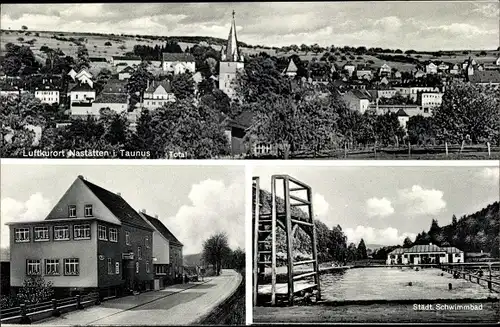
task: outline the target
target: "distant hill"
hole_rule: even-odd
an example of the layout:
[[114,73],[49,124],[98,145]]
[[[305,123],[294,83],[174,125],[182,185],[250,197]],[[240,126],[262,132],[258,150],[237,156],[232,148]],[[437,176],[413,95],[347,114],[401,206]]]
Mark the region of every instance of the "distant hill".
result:
[[431,227],[428,232],[419,233],[416,238],[415,244],[428,244],[429,242],[441,246],[454,246],[466,252],[478,252],[482,251],[491,253],[493,257],[500,257],[500,202],[494,202],[481,210],[469,215],[465,215],[458,219],[453,215],[451,224],[440,227],[435,219],[433,221]]
[[183,262],[184,266],[194,266],[201,265],[202,254],[200,253],[196,254],[183,255]]

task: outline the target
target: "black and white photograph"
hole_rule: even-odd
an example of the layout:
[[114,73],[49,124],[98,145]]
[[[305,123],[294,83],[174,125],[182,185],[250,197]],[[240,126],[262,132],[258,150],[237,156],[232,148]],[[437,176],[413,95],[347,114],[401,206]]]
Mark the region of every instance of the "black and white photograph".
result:
[[245,325],[245,251],[244,166],[167,166],[127,165],[33,164],[1,164],[1,325],[31,324],[81,326],[222,325]]
[[96,3],[2,4],[0,20],[0,103],[2,126],[1,158],[20,158],[214,159],[500,159],[500,66],[499,1],[374,1],[166,3]]
[[364,167],[356,166],[252,166],[252,221],[253,235],[252,242],[252,318],[254,324],[293,323],[496,323],[500,320],[500,257],[499,170],[497,162],[494,166],[394,166]]

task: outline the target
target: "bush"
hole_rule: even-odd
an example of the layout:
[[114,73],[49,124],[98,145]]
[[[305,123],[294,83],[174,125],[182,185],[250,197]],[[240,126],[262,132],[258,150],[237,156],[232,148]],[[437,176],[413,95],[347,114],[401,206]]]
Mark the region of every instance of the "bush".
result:
[[52,287],[52,282],[47,282],[40,276],[32,276],[24,280],[23,286],[19,291],[17,295],[18,302],[29,304],[38,303],[51,299],[54,295],[54,291]]
[[106,41],[104,45],[107,46],[112,46],[112,43],[108,41],[107,42]]

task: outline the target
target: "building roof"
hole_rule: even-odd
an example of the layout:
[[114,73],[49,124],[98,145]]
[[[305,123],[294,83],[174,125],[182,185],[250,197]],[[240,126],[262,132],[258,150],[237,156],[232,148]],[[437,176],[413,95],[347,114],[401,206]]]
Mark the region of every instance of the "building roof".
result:
[[175,244],[173,245],[183,246],[183,244],[175,237],[173,233],[171,233],[167,227],[157,218],[153,217],[149,215],[144,212],[142,212],[142,214],[164,237],[168,239],[170,243]]
[[358,98],[361,99],[371,100],[371,97],[369,93],[367,92],[363,92],[362,90],[354,89],[349,91]]
[[249,128],[252,125],[255,114],[251,112],[247,111],[245,111],[235,118],[230,121],[230,125],[233,127],[237,127],[245,129]]
[[142,59],[138,56],[112,56],[113,60],[129,60],[133,61],[131,60],[137,61],[135,60],[140,60]]
[[125,67],[122,71],[121,69],[120,74],[123,73],[133,73],[135,71],[134,68],[130,67],[132,66],[129,66]]
[[241,57],[240,58],[240,53],[238,45],[236,29],[235,18],[235,13],[233,10],[232,16],[232,20],[226,48],[225,60],[230,61],[240,61]]
[[82,84],[77,84],[69,91],[72,92],[79,92],[77,91],[87,92],[94,91],[94,90],[91,86],[86,83],[80,83]]
[[105,93],[117,93],[126,94],[126,89],[127,81],[116,79],[109,79],[105,85],[103,87],[102,92]]
[[296,65],[293,60],[294,59],[290,59],[289,64],[285,71],[286,73],[291,72],[297,73],[298,69]]
[[188,53],[170,53],[164,52],[162,55],[163,61],[168,62],[194,62],[195,58],[192,54]]
[[469,77],[470,82],[475,83],[500,83],[500,71],[494,70],[486,70],[484,71],[475,71],[473,75]]
[[167,92],[171,92],[171,84],[169,80],[166,79],[162,81],[157,81],[153,80],[153,81],[149,86],[145,92],[150,93],[154,93],[159,86],[162,86],[166,91]]
[[152,230],[151,228],[133,208],[119,195],[111,192],[80,177],[82,181],[98,198],[102,202],[122,223],[126,223],[150,230]]
[[127,94],[107,93],[100,93],[102,94],[98,95],[94,103],[110,103],[117,104],[115,103],[122,104],[127,104],[128,100],[128,96]]
[[104,57],[89,57],[89,60],[92,62],[107,62],[107,59]]
[[460,253],[464,252],[460,250],[455,247],[440,247],[436,245],[432,244],[427,244],[425,245],[415,245],[409,248],[399,248],[389,253],[390,255],[408,253],[420,253],[437,252],[456,253]]
[[400,117],[407,117],[409,116],[403,109],[399,109],[396,113],[397,116]]

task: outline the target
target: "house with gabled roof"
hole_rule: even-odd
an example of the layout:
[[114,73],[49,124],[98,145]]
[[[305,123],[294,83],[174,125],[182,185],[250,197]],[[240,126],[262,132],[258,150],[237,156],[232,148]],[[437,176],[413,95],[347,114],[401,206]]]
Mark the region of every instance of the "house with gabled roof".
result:
[[298,69],[292,58],[290,58],[289,63],[287,67],[283,72],[284,75],[286,75],[290,77],[294,77],[297,75]]
[[47,282],[51,282],[58,293],[68,295],[97,291],[103,296],[119,295],[131,290],[147,290],[152,288],[153,281],[152,258],[152,242],[153,229],[123,197],[120,193],[114,193],[87,180],[82,176],[78,176],[43,221],[35,216],[33,221],[23,221],[7,223],[10,229],[11,277],[11,288],[15,291],[21,287],[26,277],[33,276],[42,276]]
[[69,91],[70,95],[70,108],[71,116],[86,116],[92,107],[92,103],[95,99],[96,95],[95,91],[89,84],[83,83],[79,84],[75,84]]
[[[157,214],[153,217],[146,213],[144,208],[139,214],[154,228],[153,237],[153,261],[155,272],[155,279],[161,280],[159,287],[162,288],[167,285],[171,284],[183,276],[183,245],[169,229],[165,225],[159,218]],[[164,249],[168,246],[167,250]]]
[[129,79],[132,75],[134,73],[135,69],[130,66],[126,66],[125,68],[121,70],[118,74],[118,79],[120,80],[124,80]]
[[486,86],[491,86],[497,88],[500,86],[500,71],[498,70],[485,70],[483,71],[476,71],[471,75],[469,77],[469,82],[470,82],[477,85]]
[[156,81],[148,82],[147,88],[144,93],[142,107],[150,110],[158,108],[168,103],[175,102],[176,100],[169,80],[167,79],[161,81]]
[[444,263],[464,263],[464,252],[455,247],[441,247],[430,243],[425,245],[415,245],[409,248],[398,248],[388,253],[386,263],[387,265],[400,264],[421,264]]
[[367,110],[368,110],[372,99],[371,95],[368,91],[359,89],[354,89],[348,91],[342,96],[345,102],[349,109],[353,110],[358,111],[362,114]]
[[164,72],[169,72],[175,74],[179,74],[187,72],[195,73],[195,58],[192,54],[188,53],[162,53],[162,67]]

